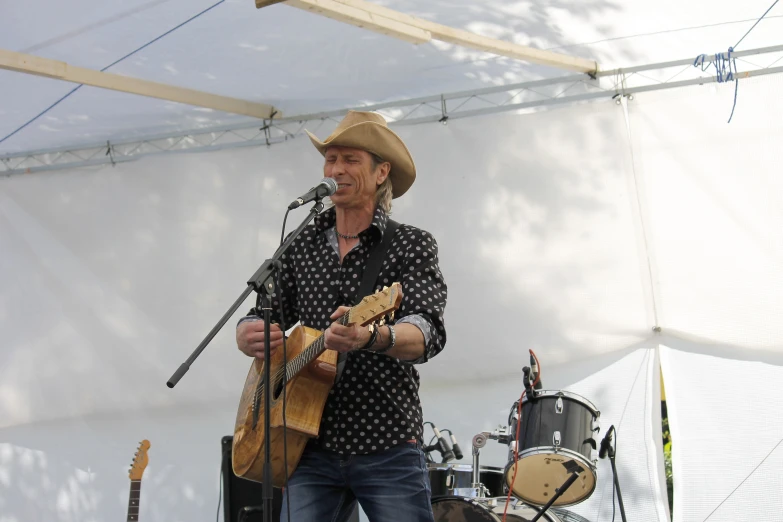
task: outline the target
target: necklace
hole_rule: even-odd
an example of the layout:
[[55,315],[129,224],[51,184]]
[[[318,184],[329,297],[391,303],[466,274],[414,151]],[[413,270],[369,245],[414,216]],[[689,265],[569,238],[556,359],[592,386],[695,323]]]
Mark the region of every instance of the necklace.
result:
[[337,230],[335,226],[335,231],[338,237],[345,239],[359,239],[359,236],[357,235],[348,235],[342,234],[338,231]]

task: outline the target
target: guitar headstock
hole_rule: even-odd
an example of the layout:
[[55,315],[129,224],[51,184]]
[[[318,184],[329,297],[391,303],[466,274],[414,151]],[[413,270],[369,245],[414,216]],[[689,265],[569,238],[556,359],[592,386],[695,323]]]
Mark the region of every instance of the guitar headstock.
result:
[[349,313],[349,318],[348,323],[353,324],[358,323],[362,326],[367,325],[389,314],[393,314],[399,307],[403,297],[401,283],[395,282],[390,286],[372,295],[364,297],[361,302],[353,307]]
[[145,469],[148,463],[148,457],[147,452],[150,447],[150,441],[146,440],[141,441],[130,469],[129,472],[129,478],[132,480],[141,480]]

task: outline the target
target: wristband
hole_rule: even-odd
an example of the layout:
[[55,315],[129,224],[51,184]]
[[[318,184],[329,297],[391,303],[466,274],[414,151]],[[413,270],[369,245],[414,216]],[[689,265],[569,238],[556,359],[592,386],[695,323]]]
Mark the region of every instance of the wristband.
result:
[[393,327],[391,324],[385,325],[389,328],[390,334],[390,344],[386,347],[379,350],[371,350],[375,353],[379,354],[383,354],[391,350],[395,346],[396,340],[396,335]]
[[359,348],[359,350],[364,350],[370,347],[376,342],[378,334],[378,329],[375,324],[376,323],[372,323],[368,326],[369,332],[370,330],[371,335],[369,339],[365,345]]

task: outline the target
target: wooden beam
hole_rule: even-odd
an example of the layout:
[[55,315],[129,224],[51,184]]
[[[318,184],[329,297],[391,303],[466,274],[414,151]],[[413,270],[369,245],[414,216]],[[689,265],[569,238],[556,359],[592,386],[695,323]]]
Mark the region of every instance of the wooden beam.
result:
[[319,14],[332,19],[416,44],[431,42],[432,36],[428,31],[375,13],[333,0],[288,0],[284,3],[290,6]]
[[[454,28],[409,15],[362,0],[287,0],[286,4],[292,6],[317,12],[322,15],[365,28],[377,30],[365,25],[369,14],[378,25],[394,23],[397,30],[402,26],[421,30],[431,35],[433,39],[512,58],[578,72],[593,73],[599,69],[596,61],[533,48],[475,34],[465,30]],[[346,8],[353,8],[352,12],[334,6],[339,3]],[[390,32],[385,34],[396,36]]]
[[0,49],[0,69],[4,69],[129,93],[218,110],[225,112],[250,116],[263,119],[282,116],[280,112],[270,105],[253,102],[145,80],[73,66],[63,62],[26,54]]

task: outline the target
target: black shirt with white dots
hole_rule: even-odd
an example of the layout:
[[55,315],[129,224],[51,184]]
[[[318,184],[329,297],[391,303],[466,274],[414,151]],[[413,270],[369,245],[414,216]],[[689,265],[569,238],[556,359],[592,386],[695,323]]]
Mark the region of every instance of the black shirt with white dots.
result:
[[[425,362],[443,350],[446,340],[443,317],[447,296],[447,287],[438,264],[438,246],[432,234],[404,223],[397,230],[388,248],[376,283],[375,292],[397,281],[402,284],[403,299],[395,315],[395,324],[412,323],[422,331],[425,341],[425,354],[415,361],[405,361],[366,350],[349,352],[342,375],[330,392],[324,411],[318,439],[323,449],[341,454],[366,454],[388,449],[407,440],[422,440],[422,411],[418,393],[420,376],[414,365]],[[315,218],[314,225],[306,228],[284,255],[280,283],[282,290],[272,297],[272,317],[274,322],[280,322],[278,298],[281,294],[286,327],[298,322],[309,327],[324,331],[331,323],[330,315],[339,305],[352,306],[363,296],[356,296],[371,249],[381,240],[389,217],[382,209],[376,209],[371,226],[359,234],[359,242],[344,258],[341,265],[335,227],[335,210],[329,209]]]

